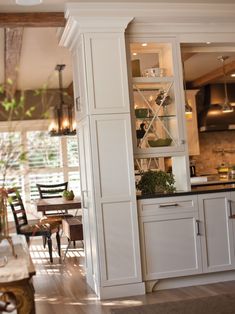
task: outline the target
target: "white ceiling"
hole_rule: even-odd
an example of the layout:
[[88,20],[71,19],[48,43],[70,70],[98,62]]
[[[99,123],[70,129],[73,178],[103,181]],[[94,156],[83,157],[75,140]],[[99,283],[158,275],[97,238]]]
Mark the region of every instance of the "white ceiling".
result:
[[[233,43],[226,43],[220,44],[222,43],[212,44],[214,43],[208,44],[204,43],[200,44],[182,44],[181,49],[182,53],[192,53],[191,57],[186,60],[184,64],[185,72],[185,76],[187,81],[192,81],[205,75],[210,72],[222,67],[222,64],[218,57],[223,56],[228,56],[228,59],[224,62],[225,65],[235,60],[235,42]],[[235,79],[227,75],[227,81],[235,82]],[[222,82],[224,78],[220,78],[214,82]]]

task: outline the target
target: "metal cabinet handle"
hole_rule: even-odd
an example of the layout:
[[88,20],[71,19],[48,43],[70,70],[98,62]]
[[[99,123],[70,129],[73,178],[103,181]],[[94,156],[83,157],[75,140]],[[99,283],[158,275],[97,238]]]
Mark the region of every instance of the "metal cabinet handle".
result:
[[197,236],[198,236],[202,235],[200,233],[200,221],[198,220],[196,220],[197,232]]
[[175,207],[180,205],[176,203],[172,203],[170,204],[160,204],[159,206],[160,208],[171,207]]
[[230,219],[235,218],[234,216],[233,218],[232,204],[232,200],[228,200],[229,208],[229,217]]

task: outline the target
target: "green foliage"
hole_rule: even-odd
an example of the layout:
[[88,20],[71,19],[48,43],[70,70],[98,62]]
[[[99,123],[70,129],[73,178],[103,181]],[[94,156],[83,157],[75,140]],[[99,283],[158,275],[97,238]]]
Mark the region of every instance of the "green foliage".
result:
[[164,171],[158,170],[160,171],[154,171],[150,170],[148,171],[143,173],[140,180],[137,185],[137,188],[142,191],[142,194],[166,193],[174,192],[175,191],[175,187],[174,185],[175,181],[174,177],[172,173],[168,173]]
[[68,200],[73,200],[74,198],[74,194],[73,190],[67,191],[69,190],[65,190],[63,193],[63,197],[67,199]]

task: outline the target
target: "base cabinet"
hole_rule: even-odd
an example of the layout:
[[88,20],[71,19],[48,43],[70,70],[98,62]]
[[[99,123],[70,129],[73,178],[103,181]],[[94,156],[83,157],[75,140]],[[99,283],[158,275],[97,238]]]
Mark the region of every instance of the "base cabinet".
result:
[[235,219],[230,218],[235,215],[235,192],[219,192],[213,193],[183,196],[148,199],[143,199],[138,201],[142,261],[143,277],[144,281],[200,274],[230,270],[235,269]]
[[235,269],[234,250],[233,223],[230,217],[230,192],[226,193],[206,194],[198,196],[199,211],[201,234],[201,239],[203,263],[203,272],[211,272]]
[[147,204],[142,204],[142,216],[140,216],[140,223],[142,251],[142,256],[144,280],[149,280],[172,277],[183,276],[200,273],[202,269],[201,262],[201,255],[200,238],[198,235],[198,219],[197,202],[196,198],[192,199],[186,197],[183,199],[163,199],[159,203],[155,199]]

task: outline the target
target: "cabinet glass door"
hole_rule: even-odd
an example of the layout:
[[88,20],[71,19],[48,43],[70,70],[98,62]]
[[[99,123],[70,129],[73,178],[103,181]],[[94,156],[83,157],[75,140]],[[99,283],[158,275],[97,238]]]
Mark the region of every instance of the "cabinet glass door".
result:
[[177,118],[179,115],[179,106],[176,104],[180,102],[180,97],[176,95],[175,68],[174,66],[175,60],[173,43],[165,42],[130,42],[131,63],[134,113],[133,111],[134,120],[136,154],[137,153],[149,155],[155,152],[169,152],[182,150],[182,139],[180,135],[181,131],[179,126],[179,122]]

